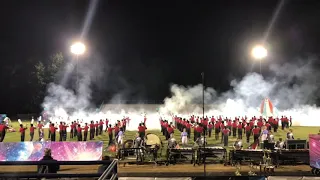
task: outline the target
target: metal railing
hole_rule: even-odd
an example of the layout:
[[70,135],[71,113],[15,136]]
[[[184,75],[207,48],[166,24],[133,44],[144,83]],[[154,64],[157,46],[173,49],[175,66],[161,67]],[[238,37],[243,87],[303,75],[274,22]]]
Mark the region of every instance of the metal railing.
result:
[[113,160],[111,164],[108,167],[102,174],[99,178],[98,180],[106,180],[108,177],[109,176],[112,174],[112,177],[111,175],[110,180],[114,180],[117,179],[117,170],[116,172],[112,172],[112,169],[113,171],[118,163],[118,160]]

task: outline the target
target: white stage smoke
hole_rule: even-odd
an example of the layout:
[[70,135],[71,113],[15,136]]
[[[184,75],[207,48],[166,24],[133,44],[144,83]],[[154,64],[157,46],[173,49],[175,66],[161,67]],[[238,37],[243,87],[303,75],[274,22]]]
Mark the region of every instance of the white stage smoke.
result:
[[[211,116],[217,116],[221,115],[225,117],[248,116],[260,116],[259,108],[264,98],[270,98],[276,108],[274,115],[279,116],[283,115],[288,116],[292,116],[294,125],[309,126],[319,126],[318,114],[320,114],[320,109],[313,105],[319,96],[320,81],[316,80],[320,77],[319,71],[315,70],[312,60],[307,63],[301,62],[294,64],[286,64],[282,66],[274,65],[269,66],[272,73],[271,78],[264,79],[262,76],[256,73],[249,73],[239,81],[235,80],[231,81],[231,85],[232,89],[219,95],[211,88],[206,88],[205,92],[205,96],[206,108],[206,115]],[[171,90],[172,96],[165,99],[165,105],[160,112],[170,112],[176,114],[185,114],[186,110],[197,114],[201,114],[202,110],[200,105],[193,107],[194,111],[190,110],[190,104],[201,104],[202,96],[202,85],[190,87],[185,87],[176,85],[172,85]]]
[[[221,115],[225,117],[246,116],[260,116],[259,108],[263,99],[267,97],[271,100],[276,108],[275,116],[282,116],[280,115],[292,116],[294,125],[309,126],[319,126],[318,114],[320,114],[320,109],[313,105],[317,97],[319,97],[318,89],[320,81],[316,81],[320,74],[315,69],[312,63],[305,63],[301,62],[297,64],[286,64],[282,66],[274,65],[270,66],[271,78],[264,78],[260,75],[256,73],[249,73],[240,80],[235,80],[231,81],[231,85],[232,89],[226,92],[218,94],[213,88],[205,88],[206,115],[211,116],[217,116]],[[129,117],[131,120],[127,130],[136,130],[139,123],[143,122],[144,116],[146,113],[147,121],[146,125],[148,129],[160,129],[159,118],[161,117],[171,121],[171,114],[178,114],[186,117],[192,114],[201,114],[202,110],[201,106],[202,100],[202,85],[187,87],[176,85],[171,85],[171,97],[165,98],[165,104],[157,108],[144,106],[142,107],[130,107],[130,105],[107,105],[99,112],[95,111],[95,108],[91,108],[91,91],[90,87],[92,75],[100,71],[94,68],[86,68],[79,70],[82,73],[77,94],[59,85],[51,83],[48,89],[48,94],[43,103],[43,107],[50,117],[53,122],[57,123],[61,121],[69,123],[78,119],[84,123],[92,120],[96,121],[108,118],[112,125],[124,117]],[[112,101],[117,101],[121,100],[121,95],[118,94]]]

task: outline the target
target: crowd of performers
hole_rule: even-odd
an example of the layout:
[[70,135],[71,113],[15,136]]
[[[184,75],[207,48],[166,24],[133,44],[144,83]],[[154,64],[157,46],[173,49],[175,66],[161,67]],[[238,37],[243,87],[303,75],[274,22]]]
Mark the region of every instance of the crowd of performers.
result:
[[[191,137],[192,130],[193,128],[193,141],[196,142],[202,139],[205,135],[209,138],[213,138],[216,140],[220,140],[227,147],[229,143],[229,135],[237,139],[235,143],[238,146],[242,146],[243,135],[249,144],[251,137],[253,138],[251,148],[255,148],[260,140],[263,141],[267,140],[271,142],[274,141],[273,132],[277,132],[279,127],[283,130],[290,127],[292,124],[292,118],[284,116],[280,118],[275,118],[269,117],[267,120],[262,117],[255,117],[250,118],[244,117],[237,117],[232,120],[231,118],[213,117],[201,117],[191,116],[187,119],[176,116],[173,116],[171,121],[160,119],[161,131],[167,140],[173,138],[173,135],[176,129],[181,132],[181,145],[187,145]],[[70,128],[69,139],[76,139],[79,141],[93,140],[97,136],[102,135],[105,131],[108,135],[109,141],[109,145],[113,142],[119,144],[123,144],[124,135],[127,125],[130,121],[130,117],[123,117],[123,119],[116,122],[114,126],[110,125],[108,119],[87,123],[82,123],[78,121],[75,121],[68,125],[64,121],[59,124],[50,123],[48,130],[47,137],[52,141],[56,141],[57,132],[59,135],[59,141],[67,141],[67,128]],[[29,130],[30,136],[30,141],[33,141],[35,132],[38,133],[39,141],[43,141],[45,138],[44,126],[42,122],[38,121],[35,127],[32,120],[30,127],[24,126],[21,122],[19,131],[21,136],[21,142],[25,141],[26,130]],[[145,115],[143,122],[141,122],[137,128],[138,131],[136,139],[138,138],[144,140],[147,128],[145,125],[147,119]],[[6,123],[0,123],[0,142],[4,141],[6,130],[10,128]],[[287,134],[287,139],[294,139],[292,130],[290,129]],[[280,139],[276,144],[283,146],[282,140]]]
[[[288,129],[292,124],[292,118],[290,117],[283,116],[280,118],[275,118],[269,117],[267,120],[262,117],[255,117],[255,116],[250,119],[246,117],[237,117],[232,120],[231,118],[213,117],[206,117],[204,118],[200,117],[192,116],[188,119],[182,118],[174,115],[172,122],[169,123],[167,120],[160,120],[161,126],[161,130],[163,134],[167,140],[172,137],[175,128],[181,132],[181,144],[186,146],[191,137],[191,129],[193,129],[194,138],[194,142],[201,140],[203,141],[205,135],[210,138],[214,135],[215,140],[221,140],[221,142],[224,146],[228,146],[229,142],[229,135],[237,139],[234,145],[238,148],[242,148],[242,140],[244,136],[246,141],[249,144],[252,136],[253,142],[248,148],[257,149],[259,142],[263,142],[268,139],[269,143],[275,143],[277,148],[284,148],[284,143],[281,137],[276,144],[274,137],[273,132],[277,132],[280,126],[282,130]],[[291,129],[287,132],[287,139],[294,139],[293,133]]]
[[[89,123],[83,123],[79,122],[79,120],[71,122],[71,124],[67,126],[66,122],[61,122],[57,124],[49,122],[49,126],[47,131],[47,135],[48,139],[52,141],[56,141],[57,133],[59,133],[59,141],[67,141],[67,128],[70,128],[69,139],[76,139],[80,141],[94,140],[95,137],[103,134],[103,132],[107,132],[109,137],[109,142],[113,142],[113,133],[116,140],[123,141],[124,132],[125,132],[127,124],[129,124],[130,120],[128,117],[124,117],[122,120],[118,120],[113,127],[109,123],[109,119],[97,121],[96,122],[92,121]],[[26,133],[29,129],[30,141],[34,141],[34,135],[37,131],[40,142],[45,140],[45,136],[44,125],[42,121],[38,121],[35,127],[32,120],[29,128],[27,124],[24,126],[20,119],[20,125],[19,131],[21,138],[21,142],[25,142]],[[4,122],[0,122],[0,143],[5,139],[5,135],[9,128],[10,132],[15,132],[9,125]]]

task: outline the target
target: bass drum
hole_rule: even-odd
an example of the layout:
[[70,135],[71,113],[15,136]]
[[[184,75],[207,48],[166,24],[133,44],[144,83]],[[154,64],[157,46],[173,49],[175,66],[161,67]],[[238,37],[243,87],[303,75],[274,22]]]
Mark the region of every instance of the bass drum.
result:
[[148,133],[146,136],[146,146],[150,147],[151,148],[161,147],[162,146],[162,142],[159,136],[156,135],[151,133]]
[[129,156],[133,156],[134,154],[134,150],[130,150],[131,147],[132,149],[134,145],[134,141],[131,139],[129,140],[127,140],[123,143],[122,148],[124,150],[122,155],[126,157]]

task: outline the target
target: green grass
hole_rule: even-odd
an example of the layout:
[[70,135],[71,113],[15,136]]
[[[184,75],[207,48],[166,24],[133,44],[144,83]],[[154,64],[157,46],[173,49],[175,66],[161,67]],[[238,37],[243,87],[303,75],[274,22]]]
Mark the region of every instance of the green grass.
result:
[[[290,127],[293,131],[295,139],[307,139],[308,141],[308,135],[311,134],[317,134],[319,131],[319,127],[304,127],[298,126],[300,127]],[[20,133],[18,132],[8,132],[5,137],[4,142],[20,142]],[[160,131],[152,130],[147,130],[147,133],[152,133],[158,135],[161,139],[164,145],[162,152],[164,152],[167,145],[167,141],[166,141],[164,136],[162,135]],[[94,141],[103,141],[104,145],[104,149],[108,144],[108,137],[106,133],[104,131],[104,134],[97,137],[96,136]],[[282,137],[284,139],[286,138],[286,134],[288,130],[288,129],[283,130],[279,129],[278,133],[274,133],[276,140],[277,140]],[[216,141],[214,138],[214,133],[211,138],[206,137],[209,145],[213,145],[222,146],[221,141],[221,140]],[[137,131],[126,131],[125,136],[125,140],[132,139],[134,139],[136,132]],[[19,123],[15,121],[10,125],[12,125],[14,129],[19,130]],[[181,139],[180,138],[180,132],[176,129],[174,135],[177,140]],[[233,137],[229,137],[229,146],[232,146],[235,140]],[[29,141],[30,140],[29,131],[28,129],[26,132],[26,136],[25,141]],[[243,136],[243,144],[245,148],[250,145],[245,142],[245,136]],[[38,134],[39,133],[35,132],[34,139],[34,141],[39,139]],[[193,132],[191,132],[191,138],[189,142],[191,144],[193,144]],[[76,138],[72,139],[69,138],[69,134],[68,132],[67,141],[76,141]],[[48,134],[48,129],[45,129],[45,137],[47,140]],[[104,155],[113,155],[108,152],[104,150]],[[56,140],[59,140],[59,133],[57,133],[56,138]],[[254,141],[252,136],[250,142]]]

